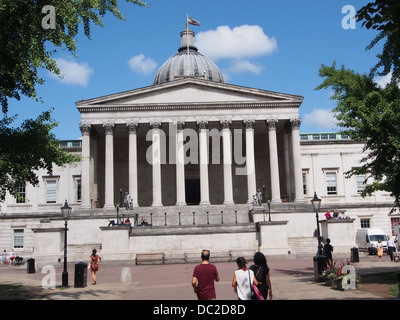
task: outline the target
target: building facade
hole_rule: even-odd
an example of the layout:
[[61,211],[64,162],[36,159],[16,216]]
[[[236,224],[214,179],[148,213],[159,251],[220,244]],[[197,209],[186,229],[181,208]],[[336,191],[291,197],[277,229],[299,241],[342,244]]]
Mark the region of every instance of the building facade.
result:
[[[346,178],[346,172],[357,166],[364,155],[363,145],[334,133],[300,135],[299,109],[303,100],[302,96],[244,87],[225,83],[221,72],[213,62],[198,52],[194,44],[194,33],[188,29],[181,32],[181,48],[160,67],[151,86],[77,102],[81,117],[82,140],[62,142],[62,147],[83,157],[80,163],[55,168],[52,177],[40,171],[39,187],[21,186],[20,193],[24,197],[19,202],[9,195],[1,205],[0,234],[0,247],[50,262],[59,259],[63,246],[63,223],[59,209],[66,199],[73,210],[69,225],[69,253],[79,261],[95,246],[108,259],[130,259],[140,252],[166,252],[172,260],[185,258],[206,247],[218,252],[245,255],[260,250],[268,254],[293,254],[316,253],[315,215],[309,202],[315,191],[322,200],[324,211],[340,211],[343,219],[336,225],[324,221],[323,236],[333,238],[339,251],[347,252],[354,244],[355,230],[364,227],[382,228],[389,235],[394,225],[399,224],[399,215],[387,216],[394,201],[388,193],[381,192],[366,198],[361,198],[365,177],[361,176]],[[146,217],[153,227],[112,228],[107,226],[109,220],[123,217]],[[125,209],[124,199],[127,194],[131,200],[130,207]],[[258,194],[261,205],[254,202]]]

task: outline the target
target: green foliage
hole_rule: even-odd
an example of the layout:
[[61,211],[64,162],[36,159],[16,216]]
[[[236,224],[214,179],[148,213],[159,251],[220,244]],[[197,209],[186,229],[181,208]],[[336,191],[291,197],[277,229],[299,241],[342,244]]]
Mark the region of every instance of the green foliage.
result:
[[59,142],[50,131],[58,124],[51,119],[51,110],[43,113],[34,120],[33,119],[25,120],[19,128],[12,128],[11,125],[15,118],[11,118],[3,117],[0,122],[0,201],[4,201],[7,189],[13,197],[19,198],[18,189],[19,185],[28,182],[35,186],[39,183],[37,174],[39,169],[45,169],[50,176],[54,165],[62,166],[66,163],[73,163],[79,161],[80,157],[74,156],[59,148]]
[[[35,89],[36,85],[44,84],[44,80],[38,76],[37,69],[41,67],[60,76],[55,60],[51,58],[57,51],[47,49],[45,45],[52,43],[55,47],[66,49],[75,55],[76,47],[76,38],[80,25],[82,25],[86,36],[90,38],[91,24],[103,26],[101,18],[108,12],[112,13],[118,19],[124,19],[118,8],[117,0],[54,0],[50,2],[46,0],[14,0],[13,1],[0,1],[0,103],[4,114],[8,112],[8,98],[14,98],[20,101],[21,95],[40,100]],[[42,7],[50,4],[56,9],[56,29],[43,29],[42,20],[45,16],[42,12]],[[148,6],[145,2],[137,0],[126,0],[140,6]]]
[[[371,2],[360,9],[357,13],[357,21],[362,21],[362,25],[368,29],[373,29],[379,31],[378,35],[374,39],[367,48],[368,50],[374,47],[379,42],[384,39],[384,42],[382,53],[377,55],[379,62],[372,68],[371,72],[381,75],[386,75],[393,71],[392,79],[393,83],[400,79],[400,1],[396,0],[376,0],[375,2]],[[377,72],[379,68],[383,68],[382,72]]]
[[334,63],[331,67],[323,65],[320,69],[320,76],[325,78],[322,84],[316,88],[317,90],[331,88],[334,92],[330,99],[337,100],[337,106],[333,111],[340,127],[344,128],[343,133],[349,135],[353,140],[365,142],[366,155],[361,161],[362,166],[355,168],[346,173],[349,177],[353,175],[365,175],[374,179],[368,183],[364,191],[363,196],[369,195],[378,190],[389,191],[395,198],[395,206],[400,207],[399,199],[400,195],[400,93],[399,86],[393,82],[383,88],[373,81],[372,75],[359,74],[342,66],[339,70]]

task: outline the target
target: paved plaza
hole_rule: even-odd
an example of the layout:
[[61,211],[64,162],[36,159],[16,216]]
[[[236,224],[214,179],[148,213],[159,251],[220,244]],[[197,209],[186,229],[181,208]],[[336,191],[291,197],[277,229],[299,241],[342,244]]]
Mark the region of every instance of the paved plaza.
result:
[[[88,271],[87,286],[83,288],[74,288],[74,264],[69,264],[68,268],[69,276],[69,288],[60,288],[61,283],[62,263],[55,267],[56,289],[42,290],[42,281],[48,274],[44,269],[40,268],[33,274],[28,274],[26,264],[20,267],[10,266],[4,266],[0,268],[0,283],[24,285],[33,292],[40,292],[40,295],[31,298],[43,300],[168,300],[197,300],[190,284],[193,270],[197,263],[156,265],[134,265],[132,262],[105,262],[100,265],[100,269],[97,275],[97,284],[92,286],[90,273]],[[380,300],[385,299],[371,293],[360,290],[354,290],[340,291],[332,289],[314,280],[313,257],[304,258],[287,258],[283,259],[271,258],[267,261],[271,271],[270,271],[274,300]],[[221,280],[216,284],[217,300],[238,300],[231,285],[236,262],[216,262]],[[363,275],[400,270],[400,264],[387,260],[379,262],[377,256],[360,256],[360,262],[354,264],[358,274]],[[132,281],[125,283],[121,283],[121,270],[128,267],[132,276]]]

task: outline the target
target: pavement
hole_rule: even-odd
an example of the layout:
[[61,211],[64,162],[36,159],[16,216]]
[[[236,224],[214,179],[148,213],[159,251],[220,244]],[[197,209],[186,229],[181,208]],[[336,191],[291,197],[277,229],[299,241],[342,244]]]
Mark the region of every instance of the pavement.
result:
[[[74,288],[74,264],[68,264],[69,280],[69,286],[65,288],[61,287],[62,264],[52,267],[39,268],[36,273],[28,274],[26,264],[22,266],[0,266],[0,284],[7,284],[22,285],[29,291],[36,292],[27,299],[48,300],[162,300],[168,301],[187,300],[198,300],[191,286],[191,280],[193,269],[198,263],[156,265],[134,265],[131,261],[117,262],[101,262],[97,276],[97,285],[92,285],[90,272],[87,273],[87,286],[82,288]],[[359,290],[349,290],[341,291],[333,289],[320,282],[316,282],[314,278],[314,269],[312,256],[302,258],[268,258],[273,295],[273,300],[380,300],[385,299],[372,293]],[[220,274],[220,280],[216,285],[217,300],[237,300],[237,296],[234,292],[231,283],[236,266],[236,262],[214,262]],[[360,262],[353,264],[359,275],[373,274],[392,271],[400,271],[400,263],[391,262],[387,256],[381,263],[376,255],[360,257]],[[129,268],[132,279],[128,282],[121,282],[121,273],[123,268]],[[43,284],[48,286],[55,277],[55,288],[43,289]]]

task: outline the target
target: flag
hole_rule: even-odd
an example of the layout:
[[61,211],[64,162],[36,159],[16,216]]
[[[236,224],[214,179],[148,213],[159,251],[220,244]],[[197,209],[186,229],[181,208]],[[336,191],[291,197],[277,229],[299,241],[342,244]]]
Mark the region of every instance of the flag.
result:
[[187,19],[187,23],[192,24],[190,25],[200,26],[200,24],[197,20],[193,19],[188,16]]

